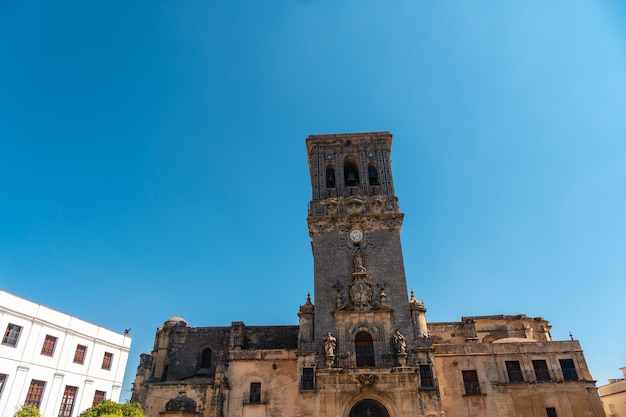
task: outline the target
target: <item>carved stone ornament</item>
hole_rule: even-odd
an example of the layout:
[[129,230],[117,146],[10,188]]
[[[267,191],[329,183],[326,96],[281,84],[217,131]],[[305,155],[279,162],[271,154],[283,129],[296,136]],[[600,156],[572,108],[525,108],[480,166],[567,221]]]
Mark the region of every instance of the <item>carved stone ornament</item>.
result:
[[[336,230],[342,233],[349,233],[355,227],[361,228],[364,233],[382,229],[391,230],[401,230],[403,215],[396,213],[382,213],[384,214],[367,217],[354,217],[350,218],[346,216],[328,216],[323,219],[316,218],[316,216],[310,216],[308,220],[309,234],[323,233]],[[364,238],[362,246],[366,243]]]
[[345,206],[348,214],[351,215],[357,215],[362,213],[365,207],[364,202],[361,198],[357,197],[349,197],[345,202]]
[[372,308],[370,304],[373,293],[371,283],[366,278],[364,274],[355,273],[353,282],[350,285],[350,293],[351,299],[355,311],[362,311],[371,310]]
[[361,390],[365,388],[369,388],[373,386],[376,382],[377,378],[375,375],[369,374],[362,374],[357,376],[357,381],[359,385],[359,389]]

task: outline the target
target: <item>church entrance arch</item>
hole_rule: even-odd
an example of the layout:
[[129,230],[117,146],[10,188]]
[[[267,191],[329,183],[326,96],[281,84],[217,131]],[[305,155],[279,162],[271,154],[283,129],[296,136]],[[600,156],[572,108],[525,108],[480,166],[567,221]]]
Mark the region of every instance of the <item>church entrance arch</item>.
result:
[[390,417],[386,409],[382,404],[377,401],[370,399],[364,399],[355,404],[350,411],[349,417]]

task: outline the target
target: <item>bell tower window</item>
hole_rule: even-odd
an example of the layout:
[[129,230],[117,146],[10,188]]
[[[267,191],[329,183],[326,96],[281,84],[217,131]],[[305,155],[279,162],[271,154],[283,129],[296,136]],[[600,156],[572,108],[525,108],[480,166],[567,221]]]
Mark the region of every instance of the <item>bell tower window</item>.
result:
[[336,187],[335,178],[335,171],[333,167],[334,166],[328,166],[326,169],[326,188],[334,188]]
[[360,182],[359,180],[359,176],[358,161],[353,157],[347,157],[344,161],[344,170],[345,186],[358,186]]
[[201,369],[210,369],[211,367],[212,356],[212,352],[211,348],[206,347],[208,348],[203,349],[201,353],[201,357],[200,366]]
[[373,164],[369,164],[368,169],[368,175],[369,185],[372,186],[378,186],[379,184],[378,175],[378,171],[375,165]]
[[371,335],[366,332],[362,331],[356,334],[355,340],[356,362],[356,367],[375,367],[374,355],[373,340]]

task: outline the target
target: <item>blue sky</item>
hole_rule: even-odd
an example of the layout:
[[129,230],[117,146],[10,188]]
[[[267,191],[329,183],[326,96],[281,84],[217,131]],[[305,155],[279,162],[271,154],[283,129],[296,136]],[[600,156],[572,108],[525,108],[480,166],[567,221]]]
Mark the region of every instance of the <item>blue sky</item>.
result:
[[602,385],[626,364],[623,294],[626,290],[626,7],[621,0],[609,1],[317,1],[64,1],[0,2],[0,286],[10,292],[121,332],[131,326],[133,342],[122,399],[128,397],[140,353],[150,352],[156,327],[177,314],[194,326],[226,325],[241,320],[250,325],[296,324],[298,307],[312,288],[312,259],[306,222],[307,206],[311,196],[304,139],[311,134],[385,130],[394,134],[392,153],[396,190],[405,219],[402,237],[408,284],[426,304],[429,321],[457,321],[464,315],[523,314],[548,318],[554,339],[568,339],[570,330],[581,342],[592,374]]

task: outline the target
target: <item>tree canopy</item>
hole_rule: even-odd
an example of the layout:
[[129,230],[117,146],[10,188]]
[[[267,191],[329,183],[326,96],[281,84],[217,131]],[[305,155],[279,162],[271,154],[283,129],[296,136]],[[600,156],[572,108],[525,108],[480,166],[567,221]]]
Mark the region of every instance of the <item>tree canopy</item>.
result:
[[41,417],[41,415],[37,407],[33,406],[23,406],[12,416],[15,417]]
[[82,412],[78,417],[146,417],[140,404],[138,403],[133,403],[119,404],[109,400],[105,400],[97,405]]

